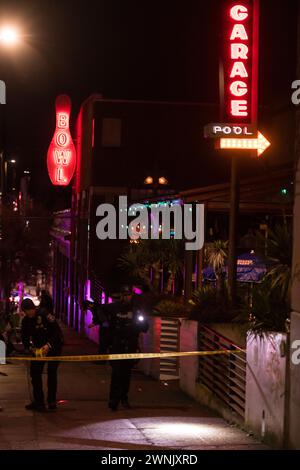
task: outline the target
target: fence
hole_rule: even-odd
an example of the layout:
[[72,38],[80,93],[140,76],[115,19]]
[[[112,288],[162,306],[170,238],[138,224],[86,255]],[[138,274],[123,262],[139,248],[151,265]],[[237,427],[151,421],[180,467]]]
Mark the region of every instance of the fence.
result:
[[244,420],[245,414],[246,376],[246,353],[238,346],[215,331],[204,325],[199,325],[199,350],[232,350],[232,353],[222,356],[207,356],[199,358],[199,370],[198,381],[203,384],[234,413],[235,413]]

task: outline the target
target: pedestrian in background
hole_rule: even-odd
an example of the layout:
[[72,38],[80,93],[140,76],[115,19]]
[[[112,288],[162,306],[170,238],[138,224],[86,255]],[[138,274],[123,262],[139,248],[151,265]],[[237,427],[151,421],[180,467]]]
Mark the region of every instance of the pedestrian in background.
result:
[[53,306],[53,301],[51,295],[45,290],[41,290],[40,300],[40,304],[39,306],[40,308],[44,308],[49,314],[53,314],[54,309]]

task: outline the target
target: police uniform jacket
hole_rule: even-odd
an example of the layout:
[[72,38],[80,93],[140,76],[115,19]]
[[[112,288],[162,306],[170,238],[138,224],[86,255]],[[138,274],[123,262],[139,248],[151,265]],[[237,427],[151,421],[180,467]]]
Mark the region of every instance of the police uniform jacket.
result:
[[36,315],[32,318],[25,316],[22,321],[21,330],[21,336],[25,349],[29,349],[31,347],[40,348],[47,344],[49,345],[50,349],[48,355],[56,355],[61,353],[63,342],[63,338],[61,330],[57,322],[53,316],[48,314],[46,310],[42,309],[38,309]]

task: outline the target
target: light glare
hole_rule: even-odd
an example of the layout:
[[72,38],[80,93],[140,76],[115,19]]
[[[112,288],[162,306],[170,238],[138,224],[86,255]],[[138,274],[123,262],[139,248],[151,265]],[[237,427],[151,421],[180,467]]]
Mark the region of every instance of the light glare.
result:
[[8,26],[3,28],[2,28],[0,32],[0,41],[9,46],[14,44],[18,41],[19,35],[16,29],[12,27]]

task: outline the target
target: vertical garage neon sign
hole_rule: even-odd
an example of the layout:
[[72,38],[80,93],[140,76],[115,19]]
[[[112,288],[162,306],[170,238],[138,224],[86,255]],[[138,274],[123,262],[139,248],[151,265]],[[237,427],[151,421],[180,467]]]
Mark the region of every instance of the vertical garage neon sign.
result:
[[56,100],[55,104],[56,110],[56,128],[47,153],[47,164],[49,176],[53,185],[65,186],[69,184],[73,176],[76,165],[76,150],[70,132],[69,125],[71,106],[71,99],[66,95],[59,95]]
[[225,122],[256,124],[257,118],[257,97],[258,75],[258,59],[259,7],[258,0],[244,0],[240,1],[224,1],[223,32],[222,62],[223,72],[223,83],[221,83],[223,99],[223,115]]

